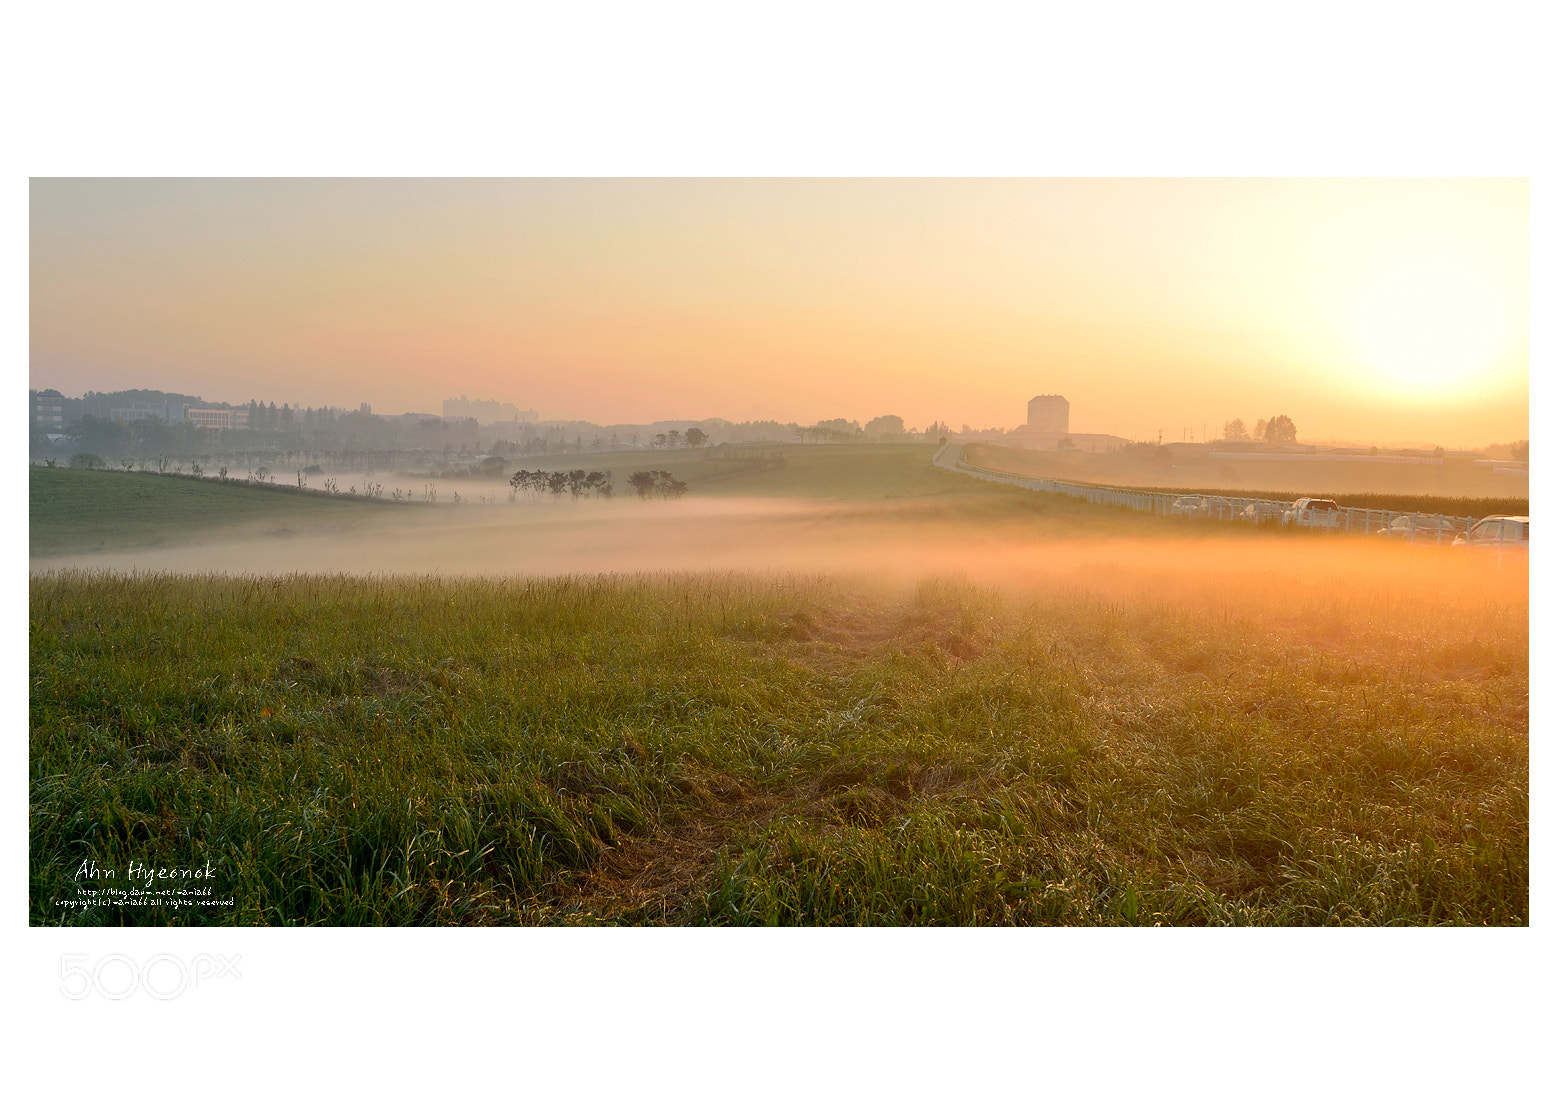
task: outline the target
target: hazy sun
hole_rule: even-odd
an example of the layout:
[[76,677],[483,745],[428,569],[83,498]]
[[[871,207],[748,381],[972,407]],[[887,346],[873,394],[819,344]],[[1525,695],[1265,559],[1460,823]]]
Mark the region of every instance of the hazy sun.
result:
[[1511,339],[1511,312],[1492,282],[1478,272],[1458,269],[1441,262],[1437,267],[1405,266],[1364,279],[1350,296],[1346,319],[1347,333],[1360,367],[1374,375],[1382,385],[1412,393],[1454,391],[1472,385],[1493,366]]

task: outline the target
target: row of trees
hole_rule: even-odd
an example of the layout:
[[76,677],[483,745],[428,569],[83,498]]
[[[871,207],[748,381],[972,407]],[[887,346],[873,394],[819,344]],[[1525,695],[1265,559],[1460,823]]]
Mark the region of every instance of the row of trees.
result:
[[797,427],[796,434],[804,441],[820,443],[842,443],[865,440],[892,441],[911,436],[921,436],[930,441],[948,433],[948,427],[944,424],[934,421],[922,432],[907,428],[900,415],[883,415],[872,419],[863,427],[857,422],[840,418],[823,420],[811,426]]
[[614,492],[611,472],[577,470],[565,471],[526,470],[521,468],[508,480],[514,493],[528,493],[537,499],[547,494],[559,499],[565,492],[575,500],[590,493],[600,498],[610,498]]
[[659,449],[675,449],[683,447],[698,448],[706,444],[710,438],[701,428],[694,426],[688,428],[684,433],[674,429],[664,433],[657,433],[651,439],[652,447]]
[[1253,430],[1248,432],[1242,419],[1237,418],[1225,423],[1223,429],[1223,441],[1261,441],[1271,444],[1293,443],[1297,441],[1297,428],[1289,416],[1281,414],[1269,419],[1258,419]]
[[[614,494],[612,472],[576,470],[564,471],[528,470],[520,469],[509,479],[513,494],[526,493],[538,499],[545,495],[560,499],[565,493],[576,500],[591,493],[600,498],[610,498]],[[679,499],[687,492],[688,485],[665,471],[635,471],[627,481],[640,498]]]
[[636,471],[630,477],[628,481],[641,499],[657,498],[664,499],[679,499],[686,493],[688,486],[685,482],[674,478],[668,471]]
[[172,424],[157,418],[150,418],[133,422],[118,421],[88,414],[69,429],[78,447],[86,452],[107,455],[145,456],[159,454],[186,455],[205,451],[206,436],[200,428],[188,423]]

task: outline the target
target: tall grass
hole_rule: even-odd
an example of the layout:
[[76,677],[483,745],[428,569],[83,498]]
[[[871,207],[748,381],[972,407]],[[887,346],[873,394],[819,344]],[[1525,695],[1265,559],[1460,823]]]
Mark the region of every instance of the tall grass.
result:
[[[422,577],[236,577],[56,573],[34,575],[31,590],[31,917],[34,924],[932,923],[1203,924],[1525,924],[1528,915],[1526,591],[1506,574],[1432,607],[1404,582],[1364,596],[1317,589],[1303,603],[1276,600],[1262,584],[1224,603],[1046,587],[1024,594],[929,578],[907,592],[862,579],[720,574],[457,581]],[[212,864],[225,906],[63,908],[83,859],[105,869]]]

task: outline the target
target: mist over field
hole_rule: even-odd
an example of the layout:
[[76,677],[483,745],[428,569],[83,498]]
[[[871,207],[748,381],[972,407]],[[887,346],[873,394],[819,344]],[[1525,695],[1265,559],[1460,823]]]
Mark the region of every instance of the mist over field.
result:
[[256,526],[253,533],[206,544],[55,557],[47,562],[54,569],[278,575],[301,573],[377,575],[518,576],[723,572],[866,576],[903,588],[930,576],[958,578],[1012,592],[1054,589],[1103,597],[1190,604],[1246,617],[1271,609],[1287,624],[1319,605],[1366,608],[1373,603],[1421,603],[1413,617],[1423,623],[1470,612],[1489,602],[1525,601],[1524,564],[1491,571],[1487,563],[1442,549],[1414,548],[1368,539],[1258,539],[1237,523],[1180,522],[1168,536],[1154,519],[1127,515],[1091,519],[1074,515],[1060,526],[1039,517],[984,517],[937,500],[839,503],[804,499],[731,497],[646,503],[628,500],[541,502],[413,509],[355,524]]
[[[681,499],[526,497],[505,501],[501,486],[446,482],[424,501],[394,501],[126,472],[33,471],[34,923],[1525,924],[1527,914],[1527,575],[1525,555],[1488,555],[1381,538],[1142,513],[975,479],[932,466],[929,447],[792,448],[783,461],[732,472],[683,465],[693,488]],[[220,856],[230,909],[106,906],[61,912],[82,861],[113,870],[149,846],[170,862]]]

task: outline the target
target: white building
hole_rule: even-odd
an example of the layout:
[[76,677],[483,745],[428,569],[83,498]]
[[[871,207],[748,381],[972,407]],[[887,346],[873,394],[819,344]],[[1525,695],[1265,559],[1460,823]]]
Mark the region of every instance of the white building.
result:
[[201,428],[222,429],[247,428],[249,411],[245,409],[232,410],[222,409],[206,409],[187,407],[183,411],[185,420]]

